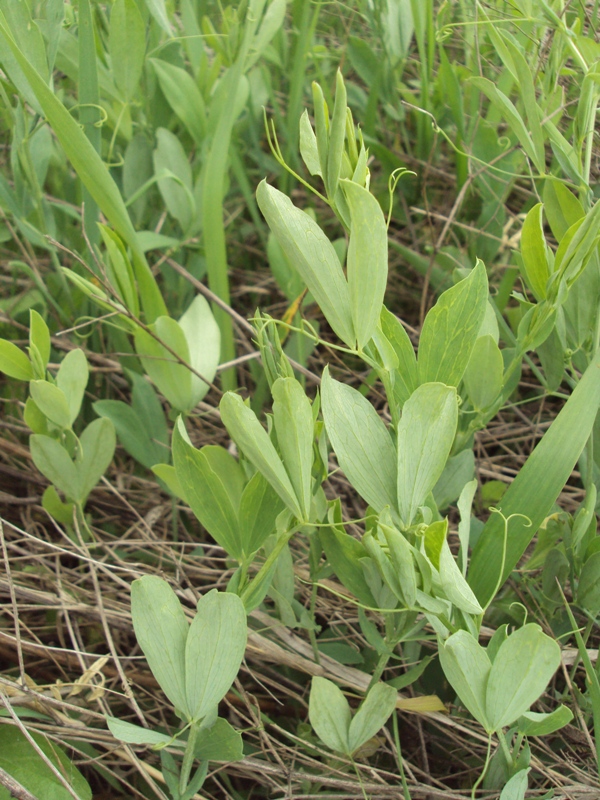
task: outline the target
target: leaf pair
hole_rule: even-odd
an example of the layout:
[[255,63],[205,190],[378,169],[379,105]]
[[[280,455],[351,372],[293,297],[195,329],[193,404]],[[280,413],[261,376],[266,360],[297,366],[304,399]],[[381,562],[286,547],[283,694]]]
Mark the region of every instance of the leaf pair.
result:
[[156,679],[178,713],[189,722],[198,722],[214,712],[236,677],[244,654],[247,636],[246,615],[242,602],[237,595],[212,590],[198,600],[196,615],[190,626],[177,596],[165,581],[155,576],[145,576],[132,584],[131,605],[135,634]]
[[418,510],[424,503],[441,475],[449,455],[456,431],[458,415],[457,397],[455,389],[439,383],[428,383],[419,387],[405,404],[397,433],[397,450],[385,425],[369,401],[353,388],[332,379],[327,368],[323,374],[322,391],[323,414],[327,431],[340,465],[359,494],[379,513],[388,505],[396,520],[406,527],[410,526]]
[[190,444],[181,418],[173,430],[173,458],[176,475],[185,498],[197,518],[215,540],[231,556],[241,563],[247,562],[275,530],[275,521],[283,506],[277,494],[260,472],[256,473],[246,485],[243,472],[237,461],[222,447],[206,446],[198,450]]
[[334,751],[350,756],[354,753],[381,729],[392,713],[396,705],[397,697],[396,690],[384,683],[379,683],[371,688],[353,718],[348,702],[342,692],[336,684],[322,677],[312,677],[309,704],[309,718],[313,728],[321,740]]
[[257,202],[272,232],[288,260],[294,265],[334,331],[348,347],[363,349],[372,337],[380,317],[387,278],[387,227],[379,203],[369,191],[358,184],[348,180],[341,180],[340,184],[350,213],[350,239],[347,258],[347,280],[333,245],[316,222],[305,212],[294,206],[287,196],[262,181],[257,190]]
[[206,395],[215,376],[220,356],[220,332],[207,301],[199,294],[178,322],[167,316],[158,317],[151,328],[156,337],[139,327],[135,334],[135,347],[147,374],[174,408],[188,414]]
[[46,368],[50,357],[51,343],[49,330],[43,318],[34,310],[30,308],[29,353],[29,358],[19,347],[9,340],[0,339],[0,371],[4,372],[8,377],[24,381],[30,381],[36,378],[41,379],[45,378]]
[[60,429],[70,430],[79,413],[89,377],[89,372],[87,360],[82,350],[76,349],[69,352],[63,360],[56,376],[55,383],[43,379],[30,381],[30,395],[38,410],[52,423]]
[[543,692],[560,663],[560,649],[557,643],[545,634],[537,624],[529,623],[504,639],[501,628],[490,642],[486,651],[468,631],[461,630],[449,637],[440,647],[440,662],[447,678],[462,702],[489,734],[511,724],[525,713]]
[[247,458],[268,482],[287,507],[298,520],[307,521],[310,517],[312,494],[312,475],[314,424],[311,404],[301,385],[294,377],[277,378],[272,387],[274,426],[281,458],[270,438],[252,410],[236,394],[229,392],[224,395],[220,404],[222,420],[231,436]]

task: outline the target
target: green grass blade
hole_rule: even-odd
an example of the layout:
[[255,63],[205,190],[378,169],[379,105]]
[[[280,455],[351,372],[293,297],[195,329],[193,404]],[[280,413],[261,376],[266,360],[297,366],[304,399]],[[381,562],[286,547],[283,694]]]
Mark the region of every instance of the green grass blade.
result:
[[[101,150],[101,128],[96,124],[101,117],[96,55],[94,24],[90,0],[80,0],[79,7],[79,77],[78,96],[79,104],[78,115],[85,134],[97,153]],[[84,186],[83,196],[84,204],[84,221],[85,231],[92,244],[97,244],[100,238],[96,223],[99,221],[98,207],[88,188]]]
[[156,317],[167,313],[162,296],[138,242],[137,237],[118,188],[100,157],[79,126],[29,61],[13,37],[4,14],[0,13],[0,35],[10,50],[29,84],[49,123],[78,175],[106,217],[123,239],[131,248],[137,280],[143,307],[148,321],[153,321]]
[[[596,354],[574,392],[524,465],[504,496],[501,506],[502,515],[523,514],[532,522],[530,526],[525,519],[518,517],[510,520],[505,564],[501,582],[505,580],[516,565],[544,519],[548,515],[576,464],[592,431],[600,401],[600,352]],[[483,607],[489,603],[497,587],[502,558],[504,521],[500,515],[494,514],[489,519],[474,550],[469,571],[469,582]]]

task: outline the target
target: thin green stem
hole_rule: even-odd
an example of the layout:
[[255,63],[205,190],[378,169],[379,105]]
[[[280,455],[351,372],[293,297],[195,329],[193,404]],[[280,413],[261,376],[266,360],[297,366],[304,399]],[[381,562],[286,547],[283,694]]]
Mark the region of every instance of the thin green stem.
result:
[[472,788],[471,795],[472,800],[475,800],[477,790],[484,778],[488,768],[490,759],[491,749],[492,736],[493,735],[489,734],[487,747],[486,758],[483,769],[480,775],[475,783]]
[[184,794],[187,788],[194,760],[194,756],[195,746],[198,730],[197,724],[192,724],[190,727],[188,738],[185,750],[180,774],[179,785],[179,790],[180,794]]
[[396,759],[402,785],[404,800],[411,800],[411,797],[406,778],[403,765],[403,761],[400,741],[399,736],[398,712],[396,709],[392,716],[394,742],[396,750]]

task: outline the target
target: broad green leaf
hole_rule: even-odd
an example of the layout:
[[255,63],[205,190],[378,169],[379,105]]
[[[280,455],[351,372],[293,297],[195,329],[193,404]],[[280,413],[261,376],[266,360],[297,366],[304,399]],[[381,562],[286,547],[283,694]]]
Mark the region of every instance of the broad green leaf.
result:
[[178,361],[175,356],[159,342],[163,342],[187,364],[191,363],[187,339],[179,324],[173,319],[164,316],[158,318],[154,324],[153,331],[160,341],[158,341],[143,329],[138,328],[135,333],[135,347],[146,372],[158,389],[177,410],[189,412],[194,406],[191,388],[192,374],[189,369]]
[[498,397],[503,387],[504,363],[501,351],[492,336],[488,334],[477,338],[466,369],[463,378],[466,391],[473,406],[477,410],[483,410],[491,406]]
[[396,707],[397,693],[394,688],[384,683],[377,683],[369,691],[350,723],[348,740],[350,752],[355,752],[382,728]]
[[71,427],[71,411],[69,403],[65,394],[59,387],[44,380],[32,380],[29,386],[31,396],[39,409],[48,419],[60,428],[67,429]]
[[551,512],[552,508],[576,464],[592,431],[600,401],[600,353],[591,362],[572,394],[518,474],[502,499],[501,508],[505,517],[515,514],[525,514],[527,519],[513,518],[510,523],[503,576],[498,574],[502,558],[504,527],[503,519],[497,513],[490,516],[473,551],[469,573],[469,583],[482,606],[486,607],[491,599],[500,577],[502,584],[515,566],[543,521]]
[[30,61],[13,36],[6,17],[0,13],[0,35],[13,54],[28,82],[66,154],[78,175],[104,214],[120,235],[130,245],[134,258],[134,265],[143,307],[149,323],[166,311],[164,301],[142,251],[139,247],[134,229],[118,189],[107,168],[77,122],[48,86],[45,79]]
[[380,319],[382,331],[394,350],[398,360],[398,367],[393,376],[393,383],[394,393],[401,408],[418,386],[417,360],[413,344],[400,320],[384,306],[382,310]]
[[297,498],[285,468],[270,438],[252,410],[246,406],[240,397],[231,392],[227,392],[220,401],[220,409],[223,422],[232,438],[241,449],[244,454],[265,477],[286,505],[298,519],[302,519],[303,515]]
[[378,201],[368,190],[349,180],[342,180],[340,183],[350,210],[351,222],[347,261],[347,274],[352,317],[358,348],[362,349],[371,339],[380,318],[387,281],[388,267],[387,224]]
[[439,563],[440,582],[445,596],[452,604],[465,613],[476,615],[482,614],[483,610],[453,557],[446,539],[441,548]]
[[218,718],[211,727],[201,729],[198,733],[195,745],[195,757],[202,761],[213,761],[230,763],[244,759],[242,735],[232,727],[225,719]]
[[[63,784],[31,744],[23,732],[14,725],[3,724],[0,728],[0,767],[11,776],[33,796],[47,800],[72,800],[73,795]],[[46,757],[66,780],[80,800],[92,800],[92,791],[88,783],[57,743],[36,732],[30,731],[30,735]],[[0,796],[3,796],[4,789],[0,786]],[[6,791],[6,798],[13,797]]]
[[324,528],[319,531],[319,536],[328,561],[337,577],[343,585],[347,589],[364,604],[371,607],[376,607],[377,603],[365,578],[361,563],[361,559],[367,558],[367,553],[363,545],[349,534],[334,528]]
[[271,230],[285,253],[300,274],[334,331],[347,346],[353,347],[356,339],[353,324],[349,289],[340,262],[333,246],[316,222],[307,214],[293,205],[287,196],[262,181],[259,185],[256,195],[258,204]]
[[250,556],[261,548],[269,536],[275,532],[277,517],[284,507],[281,500],[275,491],[261,473],[257,472],[246,486],[242,494],[239,511],[239,525],[242,548],[245,555]]
[[148,728],[145,728],[117,718],[106,716],[107,725],[114,738],[132,744],[139,744],[160,745],[169,744],[176,746],[180,744],[180,740],[173,740],[173,737]]
[[206,130],[206,111],[203,97],[192,76],[185,70],[165,60],[153,58],[149,60],[157,75],[162,91],[170,106],[185,126],[197,145],[201,146]]
[[161,127],[156,132],[157,146],[153,154],[153,160],[158,186],[166,206],[171,216],[178,221],[184,234],[188,233],[196,222],[197,212],[193,193],[191,168],[186,154],[180,141],[175,135],[165,128]]
[[544,236],[542,220],[543,204],[539,203],[531,208],[524,221],[521,233],[521,252],[524,276],[538,302],[546,298],[546,286],[550,273],[550,267],[548,261],[546,241]]
[[467,277],[443,293],[425,318],[420,338],[418,353],[418,375],[420,383],[439,381],[450,386],[458,386],[468,363],[483,320],[485,316],[488,293],[487,276],[483,262],[478,261],[476,266]]
[[25,353],[18,347],[14,343],[4,339],[0,339],[0,371],[4,372],[7,376],[18,380],[29,381],[33,379],[34,375],[31,362]]
[[159,464],[155,464],[152,468],[152,471],[167,487],[170,492],[176,497],[187,503],[186,497],[178,479],[175,468],[171,465],[163,463]]
[[42,497],[42,506],[56,521],[68,528],[73,525],[73,516],[75,508],[75,504],[71,502],[62,502],[54,486],[50,485],[44,491]]
[[391,437],[383,422],[369,401],[356,390],[331,378],[327,367],[323,373],[322,387],[322,406],[326,429],[339,463],[352,485],[365,501],[379,513],[386,506],[396,509],[397,456]]
[[524,800],[528,785],[528,774],[530,770],[529,768],[521,770],[511,777],[504,787],[500,796],[500,800]]
[[186,697],[191,720],[200,720],[213,711],[229,689],[238,673],[245,651],[247,636],[246,613],[241,599],[236,594],[221,592],[213,589],[198,600],[196,615],[189,629],[185,653],[185,675]]
[[301,385],[295,378],[277,378],[272,387],[273,403],[273,415],[278,444],[286,470],[293,487],[305,520],[309,519],[312,494],[312,475],[314,424],[311,405]]
[[542,693],[560,664],[560,648],[556,641],[547,636],[537,624],[529,623],[511,634],[501,645],[494,660],[489,676],[486,699],[486,715],[492,730],[497,730],[512,723],[529,709]]
[[219,545],[238,561],[242,559],[243,552],[238,517],[238,506],[227,488],[219,472],[211,462],[210,453],[214,448],[203,448],[198,450],[188,443],[184,434],[183,422],[180,418],[173,431],[173,461],[178,480],[187,501],[197,518]]
[[70,350],[63,360],[56,376],[56,385],[63,393],[68,403],[70,415],[70,425],[74,422],[79,413],[89,378],[88,362],[84,353],[81,349]]
[[67,452],[57,440],[42,434],[34,434],[29,439],[32,459],[35,465],[44,476],[58,489],[70,499],[79,502],[82,498],[80,475],[78,470]]
[[316,734],[331,750],[350,755],[349,732],[351,721],[351,713],[349,705],[343,693],[335,683],[319,676],[312,678],[309,702],[309,716],[310,722]]
[[319,160],[316,137],[307,110],[305,110],[300,119],[299,145],[302,158],[309,172],[313,176],[317,175],[321,176],[321,166]]
[[459,630],[440,645],[439,652],[440,662],[446,677],[461,701],[480,724],[489,732],[493,730],[488,721],[486,714],[486,694],[489,677],[492,665],[485,651],[471,634],[463,630]]
[[[30,345],[37,347],[45,367],[50,359],[51,345],[50,333],[47,325],[45,321],[36,310],[30,308],[30,328],[29,337]],[[0,369],[2,368],[0,359]]]
[[109,34],[109,50],[112,73],[116,84],[126,101],[130,101],[136,93],[143,69],[146,46],[145,26],[137,4],[134,0],[115,0],[111,10]]
[[447,537],[448,527],[448,518],[435,521],[427,527],[423,535],[423,541],[426,555],[437,570],[440,568],[440,556]]
[[550,713],[545,713],[527,712],[520,716],[517,723],[519,733],[528,736],[541,736],[553,733],[570,723],[573,718],[573,713],[566,705],[561,705]]
[[165,694],[178,711],[190,718],[186,696],[185,655],[189,626],[180,602],[167,582],[158,577],[147,575],[133,582],[131,590],[131,611],[135,635],[151,670]]
[[440,383],[427,383],[420,386],[404,405],[402,417],[398,426],[397,444],[398,450],[398,507],[401,519],[407,527],[411,524],[419,507],[423,505],[442,473],[450,453],[456,431],[458,416],[457,396],[455,389]]
[[75,464],[79,475],[81,496],[79,501],[84,502],[91,491],[96,485],[110,464],[114,455],[116,444],[115,428],[110,420],[105,418],[100,418],[95,420],[86,427],[80,437],[81,458],[76,460]]
[[577,591],[577,605],[591,614],[595,616],[600,612],[600,552],[595,552],[586,560],[581,571]]
[[550,177],[545,180],[543,194],[544,210],[554,237],[560,243],[568,229],[584,216],[584,211],[582,205],[572,192],[560,181]]
[[[180,319],[178,323],[186,338],[190,356],[190,365],[198,374],[191,374],[191,397],[192,407],[196,406],[208,392],[210,387],[206,381],[213,382],[220,359],[221,341],[220,331],[207,301],[202,295],[197,295]],[[199,375],[207,380],[202,380]]]

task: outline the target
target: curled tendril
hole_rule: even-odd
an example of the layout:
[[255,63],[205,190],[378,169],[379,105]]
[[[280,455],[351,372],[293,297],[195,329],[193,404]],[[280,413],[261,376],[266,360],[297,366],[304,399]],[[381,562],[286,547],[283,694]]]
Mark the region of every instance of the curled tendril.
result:
[[108,118],[107,112],[102,106],[98,104],[88,103],[79,103],[71,107],[71,111],[77,109],[90,108],[94,108],[98,110],[101,115],[100,119],[92,123],[94,127],[101,128],[107,122]]
[[499,147],[506,151],[507,150],[511,147],[511,141],[509,137],[507,136],[501,136],[497,138],[497,143]]
[[393,196],[397,186],[402,177],[406,175],[411,175],[416,176],[417,173],[404,167],[398,167],[392,171],[388,179],[389,205],[389,209],[387,217],[387,226],[389,229],[393,207]]

